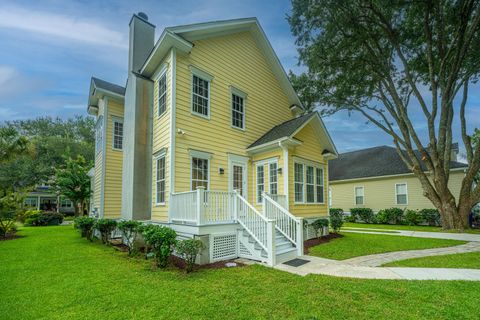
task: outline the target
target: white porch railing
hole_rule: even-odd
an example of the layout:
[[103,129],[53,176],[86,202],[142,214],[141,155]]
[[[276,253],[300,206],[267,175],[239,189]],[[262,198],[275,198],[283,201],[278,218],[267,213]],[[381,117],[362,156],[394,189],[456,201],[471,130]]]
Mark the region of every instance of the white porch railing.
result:
[[291,214],[288,210],[283,207],[277,202],[269,195],[264,192],[263,195],[263,213],[266,218],[275,220],[275,228],[279,231],[290,241],[297,247],[297,251],[299,255],[303,255],[303,219],[295,216]]
[[279,204],[284,208],[288,210],[286,203],[286,195],[276,194],[272,194],[266,193],[271,199],[275,201]]
[[197,212],[198,205],[197,204],[198,194],[197,190],[195,191],[191,191],[175,193],[170,195],[170,207],[169,220],[174,221],[191,224],[197,224],[198,217]]

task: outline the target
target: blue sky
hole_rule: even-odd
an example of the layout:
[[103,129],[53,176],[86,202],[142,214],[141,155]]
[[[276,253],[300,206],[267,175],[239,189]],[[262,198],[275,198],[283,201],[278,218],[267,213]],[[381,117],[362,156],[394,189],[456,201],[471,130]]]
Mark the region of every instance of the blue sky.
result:
[[[286,18],[290,10],[290,1],[223,1],[215,0],[193,1],[69,1],[65,0],[27,1],[18,0],[9,2],[0,2],[0,108],[0,121],[29,118],[48,115],[66,118],[78,114],[85,114],[90,79],[92,75],[123,85],[126,81],[128,33],[128,23],[133,12],[144,11],[155,26],[157,37],[166,26],[226,19],[256,16],[267,34],[285,69],[298,71],[296,48]],[[336,145],[340,152],[391,143],[391,139],[359,116],[342,113],[324,119]],[[471,126],[480,127],[480,95],[477,87],[471,93],[469,105]],[[426,127],[421,117],[416,117],[416,126],[420,128]]]

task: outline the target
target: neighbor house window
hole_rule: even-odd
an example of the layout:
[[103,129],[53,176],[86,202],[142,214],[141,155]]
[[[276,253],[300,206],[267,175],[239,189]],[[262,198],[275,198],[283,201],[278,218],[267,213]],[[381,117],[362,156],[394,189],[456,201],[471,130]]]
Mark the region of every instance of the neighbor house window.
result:
[[324,203],[324,184],[323,169],[321,168],[316,168],[316,202],[319,203]]
[[407,184],[405,183],[401,183],[403,184],[396,184],[395,189],[396,187],[396,204],[399,205],[407,205],[408,201],[407,188]]
[[354,191],[355,193],[355,204],[358,205],[363,205],[364,203],[364,187],[355,187]]
[[209,81],[203,79],[196,75],[193,75],[192,82],[192,112],[196,114],[207,117],[209,116]]
[[73,207],[73,203],[68,199],[62,199],[61,202],[60,206],[63,208],[71,208]]
[[192,170],[191,172],[192,178],[191,182],[192,190],[196,190],[199,187],[204,187],[207,191],[209,182],[208,180],[209,172],[209,160],[202,158],[192,157],[192,161],[191,166]]
[[163,155],[156,159],[156,203],[158,204],[165,203],[165,172],[166,168],[165,163],[165,155]]
[[158,116],[161,116],[166,110],[167,98],[166,96],[167,92],[166,73],[165,73],[159,78],[158,83]]
[[244,127],[245,119],[244,98],[236,94],[232,94],[232,126],[236,128],[242,129],[246,128]]
[[295,202],[303,202],[304,196],[304,165],[299,163],[295,163],[294,168],[294,184]]
[[306,189],[307,199],[307,203],[313,203],[315,202],[314,177],[314,168],[311,166],[307,166],[306,169]]
[[95,133],[95,141],[96,141],[95,145],[96,151],[97,153],[101,151],[102,150],[103,132],[103,116],[100,116],[97,121]]
[[36,209],[37,205],[37,198],[26,198],[24,204],[25,202],[25,206],[30,207],[35,207]]
[[269,182],[270,182],[269,186],[269,190],[270,194],[274,195],[278,194],[278,186],[277,167],[277,163],[275,162],[269,164]]
[[262,201],[262,194],[264,191],[264,168],[263,164],[257,166],[257,203],[261,203]]
[[122,150],[123,148],[123,120],[115,118],[113,120],[113,148],[118,150]]

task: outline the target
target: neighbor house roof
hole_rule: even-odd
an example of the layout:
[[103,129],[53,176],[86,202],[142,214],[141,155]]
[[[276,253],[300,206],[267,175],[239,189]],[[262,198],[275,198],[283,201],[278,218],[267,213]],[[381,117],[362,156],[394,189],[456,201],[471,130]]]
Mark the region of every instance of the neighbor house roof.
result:
[[91,80],[89,96],[88,101],[88,113],[93,115],[98,113],[98,100],[106,95],[114,98],[123,100],[125,95],[125,87],[100,79],[93,77],[92,76]]
[[[411,172],[398,154],[396,148],[388,146],[379,146],[350,152],[340,154],[337,159],[329,161],[329,180],[334,181],[375,177],[388,176],[402,174],[407,174]],[[451,169],[465,168],[467,165],[463,163],[451,161]],[[416,152],[419,159],[420,157],[419,153]],[[426,166],[422,168],[426,172]]]
[[125,95],[125,87],[100,79],[93,77],[92,76],[92,81],[95,87],[99,89],[111,92],[117,94],[121,95]]

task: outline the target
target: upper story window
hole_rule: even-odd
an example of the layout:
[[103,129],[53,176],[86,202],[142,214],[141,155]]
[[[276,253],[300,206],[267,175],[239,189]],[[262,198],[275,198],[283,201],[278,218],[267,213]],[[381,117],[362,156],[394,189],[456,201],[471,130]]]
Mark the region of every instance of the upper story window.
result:
[[355,196],[355,205],[363,205],[364,203],[364,187],[362,186],[360,187],[356,187],[354,188]]
[[238,129],[245,130],[245,120],[246,108],[245,106],[246,94],[240,90],[239,90],[232,86],[230,89],[231,93],[231,126]]
[[203,79],[193,74],[192,93],[192,112],[209,118],[209,81]]
[[164,72],[160,77],[158,81],[158,116],[160,116],[165,113],[166,109],[167,101],[167,87],[166,72]]
[[407,205],[408,203],[407,183],[400,183],[395,185],[396,197],[396,204],[399,205]]
[[100,116],[97,121],[96,125],[95,136],[95,145],[96,153],[100,152],[102,150],[103,136],[103,116]]
[[113,118],[113,148],[117,150],[122,150],[123,148],[123,119],[117,118]]

